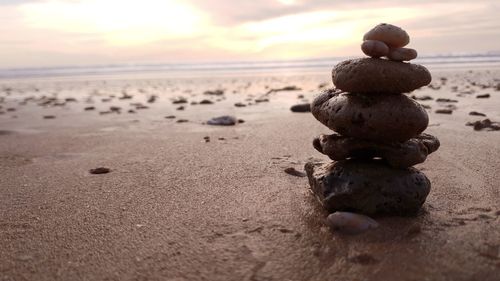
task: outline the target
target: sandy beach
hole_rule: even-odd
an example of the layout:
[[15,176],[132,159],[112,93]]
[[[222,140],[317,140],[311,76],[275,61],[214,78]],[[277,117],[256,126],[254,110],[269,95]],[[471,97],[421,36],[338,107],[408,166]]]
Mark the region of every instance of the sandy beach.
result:
[[[500,131],[474,130],[467,122],[487,119],[500,122],[500,68],[432,70],[433,83],[410,94],[428,107],[430,122],[427,131],[441,140],[441,148],[416,168],[425,172],[433,184],[421,214],[415,217],[375,217],[381,227],[359,235],[350,236],[331,232],[324,224],[327,214],[310,193],[307,178],[289,175],[283,171],[291,167],[303,172],[304,164],[312,159],[329,160],[312,147],[312,137],[331,131],[316,121],[310,113],[292,113],[289,106],[312,101],[322,88],[332,86],[330,73],[314,74],[173,78],[151,75],[137,78],[109,77],[83,77],[0,81],[0,280],[356,280],[499,280],[500,266]],[[230,126],[212,126],[205,124],[211,117],[233,115],[245,122]],[[89,170],[98,167],[110,168],[107,174],[90,174]],[[452,114],[436,114],[437,109],[452,109]],[[298,90],[278,90],[294,85]],[[487,116],[469,115],[473,110]]]

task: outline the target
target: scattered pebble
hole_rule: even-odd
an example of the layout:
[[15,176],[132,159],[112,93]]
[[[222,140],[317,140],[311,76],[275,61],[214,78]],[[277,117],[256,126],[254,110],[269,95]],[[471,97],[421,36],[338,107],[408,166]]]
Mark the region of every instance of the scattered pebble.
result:
[[199,104],[203,104],[203,105],[207,104],[211,104],[215,103],[210,100],[206,99],[203,100],[199,102]]
[[186,119],[185,119],[179,119],[175,122],[180,123],[185,123],[190,121]]
[[208,125],[212,125],[229,126],[234,125],[240,121],[233,116],[226,115],[224,116],[216,117],[209,120],[207,122]]
[[235,103],[234,106],[237,107],[246,107],[246,104],[239,102],[237,103]]
[[89,107],[85,107],[84,110],[87,111],[95,110],[95,107],[93,106],[87,106]]
[[183,104],[188,102],[187,99],[183,98],[184,97],[180,97],[172,101],[173,104]]
[[474,130],[478,131],[481,130],[485,129],[487,131],[495,131],[500,130],[500,123],[498,122],[493,122],[489,119],[484,119],[484,120],[472,122],[467,122],[466,125],[469,126],[473,126]]
[[168,115],[170,116],[165,116],[166,119],[174,119],[177,117],[174,115]]
[[437,109],[435,112],[435,113],[440,114],[452,114],[453,110],[449,109]]
[[293,112],[311,112],[311,108],[310,103],[303,103],[305,104],[300,104],[294,105],[289,109]]
[[136,106],[137,111],[138,110],[143,109],[147,109],[150,107],[140,104]]
[[451,102],[455,103],[459,101],[457,100],[456,100],[445,98],[439,98],[435,101],[438,102]]
[[376,228],[380,225],[376,221],[369,217],[364,215],[354,213],[346,212],[337,212],[330,214],[327,218],[327,225],[335,232],[339,232],[347,234],[359,234],[372,229]]
[[260,98],[255,100],[256,103],[269,102],[269,99],[267,98]]
[[490,94],[479,94],[481,95],[477,95],[476,98],[489,98],[490,96]]
[[156,95],[152,95],[152,97],[151,95],[147,101],[149,103],[154,103],[156,101],[157,97]]
[[212,91],[208,90],[203,93],[205,95],[212,95],[219,96],[224,95],[224,90],[220,89],[216,89],[218,90],[214,90]]
[[42,117],[45,119],[54,119],[57,117],[53,115],[46,115]]
[[92,174],[105,174],[110,172],[111,170],[108,168],[103,167],[99,167],[97,168],[91,169],[88,171]]
[[186,108],[184,106],[180,106],[175,109],[177,110],[183,110]]
[[470,114],[468,115],[475,116],[486,116],[486,114],[474,111],[472,111],[468,113]]
[[210,137],[209,136],[205,136],[204,139],[204,141],[208,143],[209,141],[210,143]]
[[291,167],[284,169],[285,173],[286,173],[293,176],[300,177],[306,177],[306,174],[303,172],[299,171],[292,167]]

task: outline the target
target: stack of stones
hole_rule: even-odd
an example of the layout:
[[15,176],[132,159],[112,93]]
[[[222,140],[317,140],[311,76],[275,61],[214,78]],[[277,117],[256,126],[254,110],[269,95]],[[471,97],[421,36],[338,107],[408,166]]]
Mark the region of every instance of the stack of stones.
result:
[[380,24],[365,34],[361,50],[370,57],[343,61],[334,67],[332,74],[333,82],[336,87],[323,92],[312,103],[311,110],[314,117],[336,133],[329,135],[321,135],[313,140],[313,145],[318,151],[330,157],[335,162],[327,163],[309,162],[305,167],[312,191],[322,204],[329,212],[348,211],[369,214],[411,215],[416,214],[421,207],[430,191],[431,183],[425,175],[411,166],[426,161],[427,155],[439,149],[439,140],[434,136],[422,133],[428,126],[428,116],[424,108],[418,103],[404,94],[429,84],[432,80],[429,72],[424,66],[403,62],[416,58],[417,53],[414,49],[404,48],[409,42],[409,35],[401,28],[388,24]]

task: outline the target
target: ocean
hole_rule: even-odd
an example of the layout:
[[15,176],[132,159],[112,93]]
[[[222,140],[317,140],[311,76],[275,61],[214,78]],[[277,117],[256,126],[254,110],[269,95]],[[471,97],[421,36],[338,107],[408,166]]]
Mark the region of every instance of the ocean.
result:
[[[281,61],[253,61],[200,63],[170,63],[148,64],[124,64],[81,66],[48,67],[0,69],[0,79],[49,78],[101,76],[146,75],[156,74],[169,77],[191,77],[237,76],[299,73],[323,73],[331,71],[332,66],[343,60],[351,58],[352,57],[335,57],[331,58],[325,58]],[[423,56],[413,61],[427,67],[431,70],[461,69],[468,68],[500,68],[500,52],[494,53],[466,54]]]

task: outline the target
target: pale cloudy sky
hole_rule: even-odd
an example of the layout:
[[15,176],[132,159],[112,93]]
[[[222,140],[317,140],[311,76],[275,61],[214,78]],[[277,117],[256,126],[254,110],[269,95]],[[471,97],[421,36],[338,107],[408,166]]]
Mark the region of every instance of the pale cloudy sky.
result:
[[389,22],[403,27],[411,36],[410,46],[418,50],[420,54],[500,51],[500,1],[496,0],[422,0],[406,1],[384,0],[170,0],[0,0],[0,68],[13,67],[130,63],[156,63],[212,61],[293,59],[361,55],[359,48],[363,34],[373,26],[381,22]]

